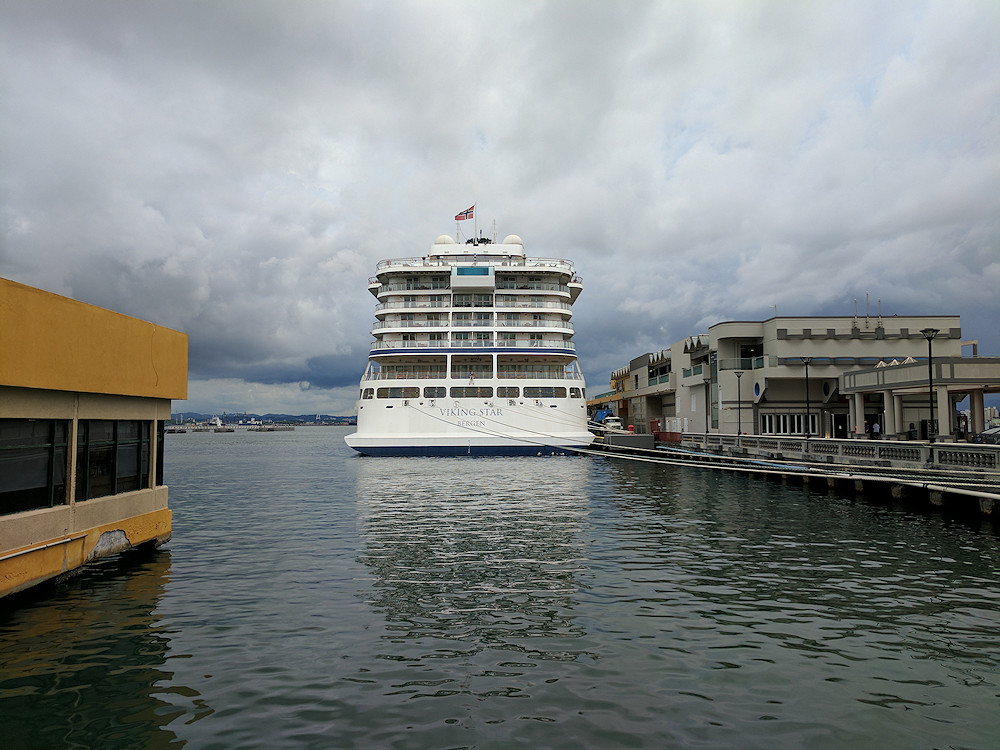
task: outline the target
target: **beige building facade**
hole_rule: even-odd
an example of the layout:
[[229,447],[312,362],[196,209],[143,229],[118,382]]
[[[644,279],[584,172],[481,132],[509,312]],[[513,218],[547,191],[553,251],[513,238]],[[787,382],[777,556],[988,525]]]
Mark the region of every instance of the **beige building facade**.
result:
[[[611,376],[618,389],[612,408],[638,432],[707,432],[731,434],[788,435],[840,438],[871,435],[877,423],[879,436],[898,438],[953,438],[960,427],[971,433],[983,428],[984,394],[1000,390],[1000,359],[964,356],[960,316],[889,316],[774,317],[763,321],[728,321],[711,326],[707,332],[675,342],[669,349],[639,356]],[[935,370],[933,423],[929,396],[928,343],[924,331],[934,331],[931,347]],[[969,396],[973,416],[968,426],[954,423],[955,405]]]

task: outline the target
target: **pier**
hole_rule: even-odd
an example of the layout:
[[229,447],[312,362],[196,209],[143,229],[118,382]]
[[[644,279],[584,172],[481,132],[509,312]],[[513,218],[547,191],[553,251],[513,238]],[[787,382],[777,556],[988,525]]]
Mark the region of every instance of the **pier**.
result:
[[851,493],[871,499],[894,501],[912,509],[923,508],[965,516],[1000,519],[1000,446],[907,441],[852,440],[690,433],[682,433],[670,442],[653,442],[650,435],[644,436],[653,447],[642,447],[625,440],[596,441],[592,447],[596,452],[637,460],[727,471],[820,491]]

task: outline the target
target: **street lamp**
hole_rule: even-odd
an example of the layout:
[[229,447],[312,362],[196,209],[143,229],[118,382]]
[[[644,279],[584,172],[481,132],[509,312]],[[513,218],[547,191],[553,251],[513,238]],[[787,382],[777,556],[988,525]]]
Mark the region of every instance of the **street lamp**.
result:
[[741,435],[741,410],[742,406],[741,393],[741,378],[744,373],[743,371],[735,371],[734,373],[737,378],[738,384],[738,427],[737,436]]
[[928,327],[920,331],[927,341],[928,345],[928,368],[929,390],[929,408],[928,437],[929,443],[935,442],[934,431],[934,405],[933,374],[932,341],[940,331],[937,329]]
[[809,365],[813,357],[800,357],[805,367],[805,382],[806,394],[807,416],[805,434],[807,441],[810,437],[811,405],[809,383]]

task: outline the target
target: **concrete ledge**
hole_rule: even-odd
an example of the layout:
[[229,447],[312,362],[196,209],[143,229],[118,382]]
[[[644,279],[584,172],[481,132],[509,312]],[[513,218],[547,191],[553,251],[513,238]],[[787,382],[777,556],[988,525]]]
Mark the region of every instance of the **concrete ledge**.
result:
[[173,513],[166,507],[95,526],[33,542],[18,548],[0,553],[0,597],[27,589],[44,581],[78,568],[88,561],[111,555],[126,549],[149,543],[158,545],[170,540]]
[[606,445],[616,447],[641,448],[652,450],[655,446],[654,441],[654,436],[650,434],[629,434],[609,433],[605,435],[604,442]]

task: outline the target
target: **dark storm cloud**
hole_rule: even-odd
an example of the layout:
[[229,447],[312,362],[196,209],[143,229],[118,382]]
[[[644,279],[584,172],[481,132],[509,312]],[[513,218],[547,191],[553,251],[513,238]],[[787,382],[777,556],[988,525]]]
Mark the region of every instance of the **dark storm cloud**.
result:
[[610,370],[724,319],[764,318],[772,314],[849,314],[866,292],[887,311],[961,314],[966,335],[981,339],[981,351],[1000,354],[1000,209],[1000,5],[971,2],[633,2],[382,2],[8,2],[0,10],[0,146],[0,275],[187,331],[191,340],[189,409],[350,412],[366,357],[374,301],[365,288],[379,258],[422,255],[455,213],[476,200],[481,228],[521,234],[530,255],[573,258],[586,286],[575,313],[579,353],[592,390],[601,390]]

